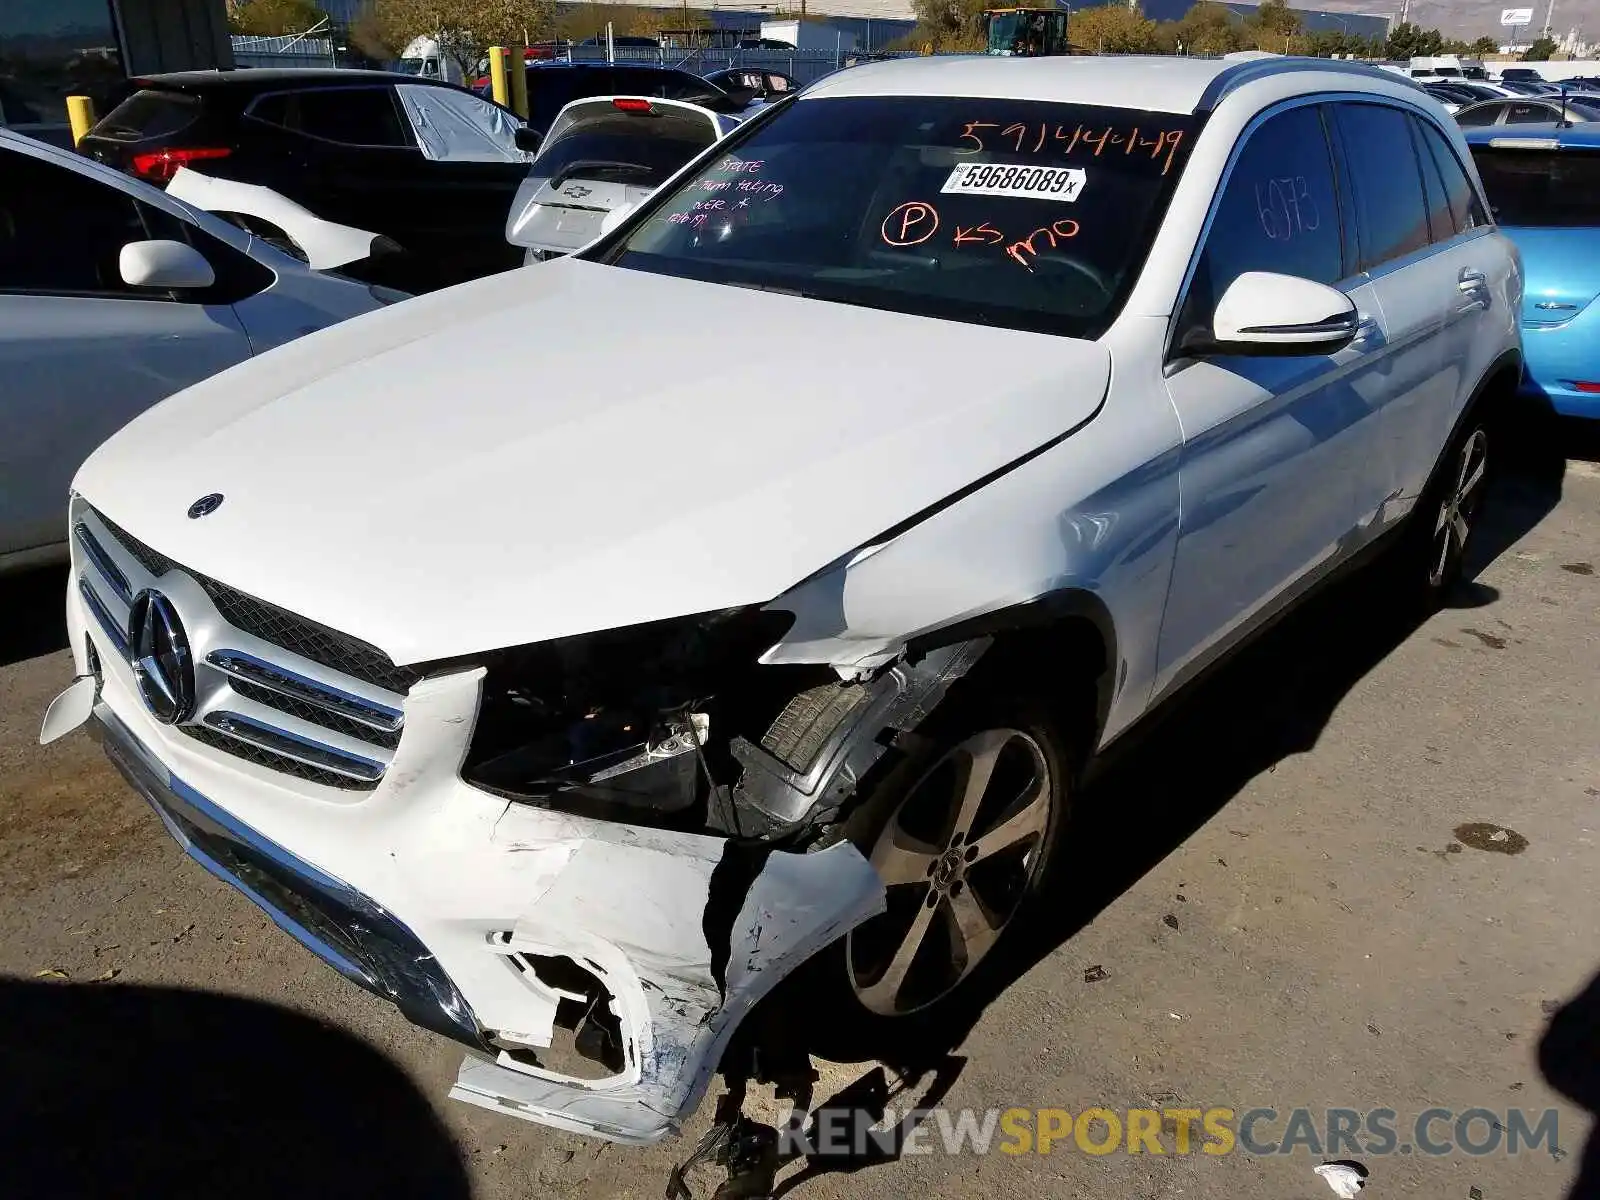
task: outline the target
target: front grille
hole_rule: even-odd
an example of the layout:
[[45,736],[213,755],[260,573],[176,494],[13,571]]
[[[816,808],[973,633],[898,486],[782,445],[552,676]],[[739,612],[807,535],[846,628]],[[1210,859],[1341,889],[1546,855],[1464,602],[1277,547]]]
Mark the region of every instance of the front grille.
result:
[[[239,629],[334,670],[397,693],[405,693],[421,677],[417,671],[398,666],[375,646],[263,601],[193,571],[187,571],[211,599],[224,619]],[[158,577],[175,568],[177,563],[147,546],[97,512],[100,522],[147,571]]]
[[[180,571],[203,589],[228,625],[291,653],[277,656],[258,644],[249,649],[228,643],[200,649],[195,666],[203,702],[198,713],[176,727],[196,741],[243,760],[298,779],[347,791],[366,791],[376,787],[400,741],[403,716],[399,698],[420,676],[396,665],[377,648],[183,568],[80,503],[74,521],[81,576],[77,584],[84,603],[119,657],[129,655],[127,624],[136,592],[148,582],[130,580],[132,558],[157,582],[170,572]],[[317,678],[290,654],[336,672],[341,679]],[[358,680],[391,694],[380,697],[362,693]],[[251,703],[243,712],[228,704],[229,695]],[[107,546],[126,552],[121,559],[106,553]]]
[[376,647],[253,597],[228,586],[191,572],[225,619],[235,627],[337,671],[394,692],[404,693],[421,677],[417,672],[396,665]]
[[372,790],[378,781],[361,780],[321,768],[240,740],[202,725],[185,724],[178,727],[187,735],[204,744],[248,762],[304,780],[346,790]]
[[228,684],[237,694],[286,714],[386,749],[394,749],[400,741],[400,730],[380,731],[360,722],[333,713],[322,707],[310,704],[269,688],[235,677]]

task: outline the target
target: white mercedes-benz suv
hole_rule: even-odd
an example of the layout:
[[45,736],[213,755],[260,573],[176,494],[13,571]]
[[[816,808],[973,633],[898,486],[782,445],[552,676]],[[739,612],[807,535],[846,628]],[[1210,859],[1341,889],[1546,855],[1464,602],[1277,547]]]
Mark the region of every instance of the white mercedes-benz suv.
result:
[[[224,372],[138,417],[88,459],[74,482],[69,623],[78,679],[46,715],[45,738],[88,721],[183,846],[344,974],[471,1051],[452,1094],[498,1111],[631,1142],[674,1131],[702,1096],[742,1016],[805,961],[825,953],[855,1020],[893,1025],[957,996],[1037,887],[1068,830],[1069,799],[1084,763],[1333,572],[1385,547],[1385,579],[1426,600],[1452,585],[1485,488],[1491,407],[1518,382],[1520,264],[1490,219],[1464,143],[1436,101],[1380,71],[1322,60],[920,58],[842,71],[752,119],[575,256],[477,281],[348,322]],[[701,353],[705,329],[741,329],[744,352]],[[471,368],[521,356],[539,369],[488,380]]]

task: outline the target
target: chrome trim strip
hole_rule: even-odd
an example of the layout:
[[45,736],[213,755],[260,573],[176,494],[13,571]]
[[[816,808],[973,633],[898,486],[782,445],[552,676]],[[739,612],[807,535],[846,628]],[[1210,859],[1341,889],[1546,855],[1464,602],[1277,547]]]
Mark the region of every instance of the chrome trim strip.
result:
[[365,782],[375,782],[382,778],[387,766],[383,763],[362,758],[331,746],[298,736],[262,723],[238,713],[224,710],[208,712],[204,717],[202,724],[223,734],[272,753]]
[[1338,335],[1347,334],[1354,335],[1358,330],[1358,323],[1353,316],[1349,318],[1339,317],[1317,323],[1242,327],[1239,332],[1250,334],[1289,334],[1302,333],[1310,335]]
[[204,660],[208,665],[224,673],[348,718],[381,732],[390,733],[398,731],[403,723],[403,712],[332,687],[245,652],[232,649],[210,651]]
[[126,632],[118,626],[88,580],[80,577],[78,583],[80,595],[110,641],[124,660],[128,657],[130,647]]
[[75,522],[73,529],[75,539],[88,559],[125,604],[132,605],[133,595],[132,590],[124,572],[117,567],[104,550],[86,523],[80,519]]

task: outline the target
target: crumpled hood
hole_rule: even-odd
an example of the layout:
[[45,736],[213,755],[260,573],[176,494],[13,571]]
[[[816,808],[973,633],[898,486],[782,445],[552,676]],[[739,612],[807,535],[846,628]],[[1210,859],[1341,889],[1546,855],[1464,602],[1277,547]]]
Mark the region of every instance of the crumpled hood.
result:
[[[223,372],[144,413],[93,453],[73,486],[127,531],[185,566],[378,646],[402,665],[767,600],[871,538],[1079,425],[1096,411],[1109,384],[1109,354],[1095,343],[907,316],[561,259],[424,296],[321,331]],[[226,497],[212,515],[190,520],[188,506],[210,492]]]

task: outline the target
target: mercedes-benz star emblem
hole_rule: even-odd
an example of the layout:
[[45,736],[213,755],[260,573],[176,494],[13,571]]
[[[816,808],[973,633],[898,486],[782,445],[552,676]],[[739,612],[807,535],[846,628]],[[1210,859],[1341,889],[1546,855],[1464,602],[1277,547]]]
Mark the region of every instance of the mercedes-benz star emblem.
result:
[[216,511],[223,504],[224,496],[219,493],[213,493],[201,497],[188,507],[187,514],[190,519],[197,519],[208,515]]
[[191,648],[180,620],[170,601],[159,592],[147,589],[136,597],[130,612],[129,638],[133,671],[142,697],[151,714],[161,723],[174,724],[191,715],[195,699],[195,684]]

